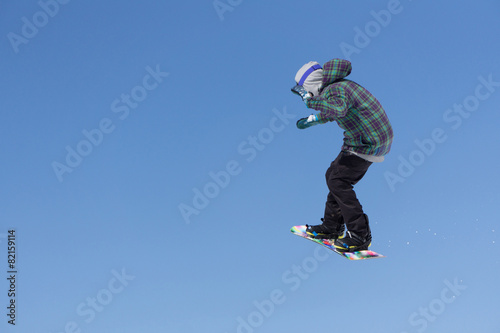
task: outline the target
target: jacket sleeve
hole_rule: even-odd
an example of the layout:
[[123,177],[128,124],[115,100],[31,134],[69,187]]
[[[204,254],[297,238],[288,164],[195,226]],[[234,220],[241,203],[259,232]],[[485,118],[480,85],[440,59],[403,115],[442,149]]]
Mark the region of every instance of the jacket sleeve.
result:
[[325,123],[331,121],[335,121],[336,119],[345,117],[346,114],[349,107],[348,104],[348,99],[346,98],[344,90],[341,88],[337,88],[335,89],[329,90],[322,94],[311,98],[306,102],[306,106],[315,110],[320,111],[320,114],[317,115],[319,123]]

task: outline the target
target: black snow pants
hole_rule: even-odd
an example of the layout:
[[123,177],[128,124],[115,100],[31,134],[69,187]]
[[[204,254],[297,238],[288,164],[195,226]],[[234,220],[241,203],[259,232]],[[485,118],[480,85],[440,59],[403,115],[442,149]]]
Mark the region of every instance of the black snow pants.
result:
[[363,178],[369,167],[373,163],[346,151],[341,151],[337,158],[331,164],[326,173],[326,180],[329,191],[325,207],[324,224],[330,226],[336,226],[341,223],[344,223],[349,231],[361,236],[367,235],[368,227],[368,221],[365,217],[362,206],[358,200],[353,188],[356,183]]

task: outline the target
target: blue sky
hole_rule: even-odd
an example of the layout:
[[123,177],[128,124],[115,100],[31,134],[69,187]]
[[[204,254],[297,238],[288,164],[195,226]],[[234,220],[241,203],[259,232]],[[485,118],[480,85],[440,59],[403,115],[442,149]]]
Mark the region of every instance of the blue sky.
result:
[[[0,24],[2,89],[0,98],[2,170],[0,200],[0,233],[4,277],[7,273],[7,232],[16,229],[16,297],[8,298],[9,282],[0,283],[3,332],[214,332],[227,333],[304,332],[314,330],[389,332],[499,332],[498,306],[499,242],[498,195],[500,74],[498,59],[499,4],[495,1],[466,2],[417,0],[352,2],[346,1],[161,1],[123,2],[43,0],[3,3]],[[351,59],[354,68],[350,78],[366,87],[382,102],[395,130],[395,142],[385,162],[373,165],[355,189],[372,224],[373,248],[388,258],[353,263],[293,235],[288,231],[292,225],[319,223],[327,193],[323,174],[340,150],[343,133],[334,122],[299,132],[294,121],[311,113],[290,91],[296,71],[309,60],[323,63],[335,57]],[[12,298],[16,304],[16,326],[9,324],[6,307]]]

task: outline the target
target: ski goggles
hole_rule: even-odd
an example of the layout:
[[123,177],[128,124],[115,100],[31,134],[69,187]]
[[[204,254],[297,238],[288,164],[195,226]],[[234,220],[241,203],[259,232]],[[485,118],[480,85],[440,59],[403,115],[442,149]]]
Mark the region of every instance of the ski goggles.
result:
[[318,69],[322,69],[322,68],[319,64],[315,64],[308,69],[306,71],[302,76],[298,83],[298,85],[300,85],[302,86],[309,75],[314,71]]

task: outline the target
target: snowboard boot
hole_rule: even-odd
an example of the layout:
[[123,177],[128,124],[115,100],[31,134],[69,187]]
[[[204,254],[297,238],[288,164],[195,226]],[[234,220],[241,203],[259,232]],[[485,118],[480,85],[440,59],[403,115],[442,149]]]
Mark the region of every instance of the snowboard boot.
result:
[[336,239],[333,244],[337,251],[342,252],[353,252],[365,250],[368,250],[368,248],[371,244],[371,235],[370,233],[363,237],[351,232],[347,231],[345,237],[341,239]]
[[365,250],[368,250],[368,248],[371,244],[372,238],[367,216],[365,215],[367,223],[368,230],[366,234],[362,236],[352,232],[347,231],[345,237],[341,239],[336,239],[333,244],[337,251],[342,252],[353,252]]
[[342,238],[345,230],[345,227],[342,223],[335,227],[324,225],[324,220],[322,217],[323,224],[312,226],[306,224],[307,229],[306,230],[307,235],[312,238],[319,239],[337,239]]

